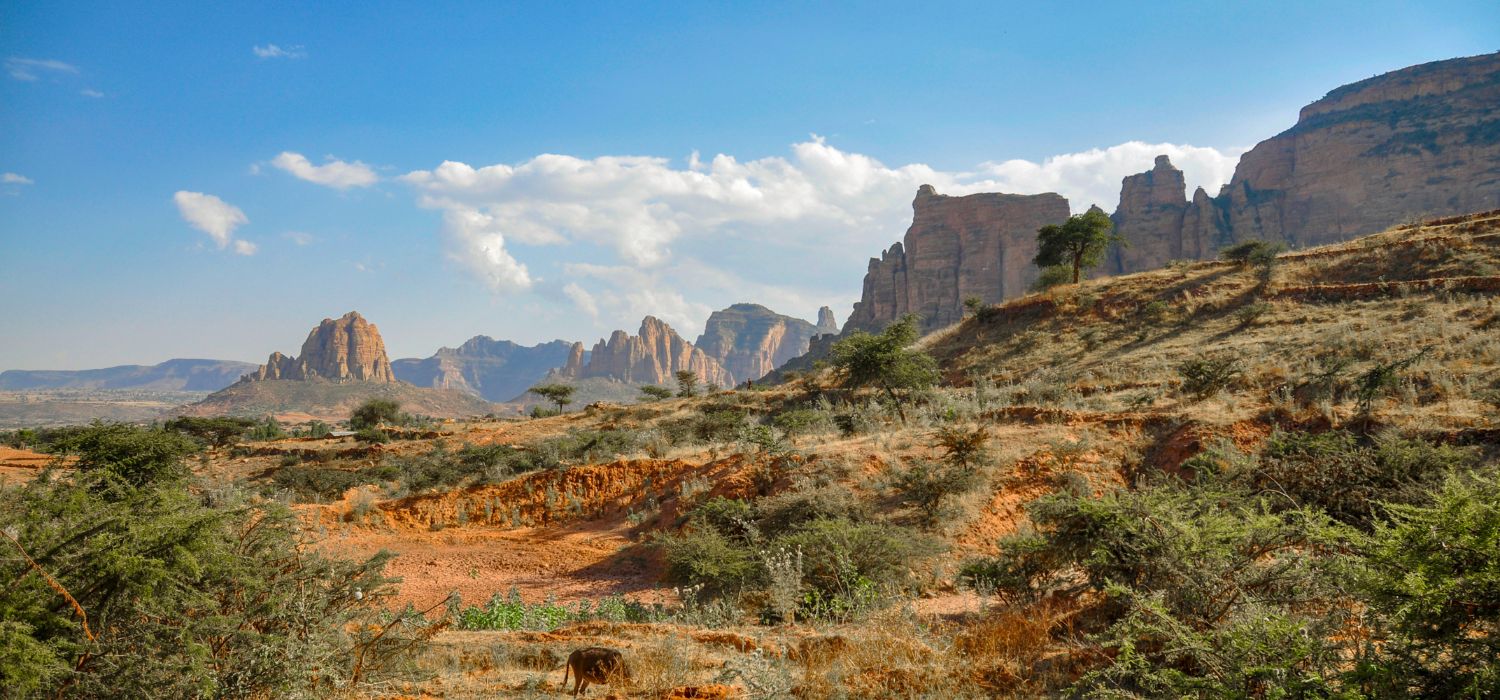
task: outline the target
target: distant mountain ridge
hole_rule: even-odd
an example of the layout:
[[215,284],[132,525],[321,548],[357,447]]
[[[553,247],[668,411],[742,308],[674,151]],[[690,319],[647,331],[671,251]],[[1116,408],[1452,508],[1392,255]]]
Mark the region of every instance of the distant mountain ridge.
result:
[[777,313],[761,305],[750,303],[740,303],[712,313],[706,323],[704,331],[693,345],[716,360],[738,381],[759,380],[787,361],[806,352],[812,338],[822,334],[838,333],[838,326],[829,307],[819,309],[819,324]]
[[154,365],[124,365],[98,369],[76,370],[7,370],[0,373],[0,391],[13,391],[75,389],[107,390],[144,389],[163,391],[214,392],[232,384],[244,375],[257,369],[255,363],[206,359],[171,359]]
[[458,390],[495,402],[508,401],[523,393],[546,377],[549,371],[567,364],[573,343],[557,340],[528,347],[506,340],[496,340],[481,334],[470,339],[457,348],[440,348],[432,357],[398,359],[391,363],[396,379],[421,387]]

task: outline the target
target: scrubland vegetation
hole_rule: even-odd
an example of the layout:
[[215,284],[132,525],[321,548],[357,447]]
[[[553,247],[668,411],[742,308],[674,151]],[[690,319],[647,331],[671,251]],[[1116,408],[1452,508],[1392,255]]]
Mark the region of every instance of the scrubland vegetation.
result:
[[[389,405],[362,412],[361,441],[327,439],[328,425],[285,438],[263,423],[173,422],[151,429],[106,425],[8,435],[8,442],[66,457],[54,470],[1,489],[0,684],[18,697],[127,695],[553,697],[570,649],[601,644],[623,648],[633,679],[607,691],[623,697],[1174,697],[1494,697],[1500,688],[1500,311],[1495,302],[1500,253],[1493,219],[1398,230],[1331,248],[1286,254],[1253,242],[1226,252],[1224,260],[1066,286],[997,306],[973,304],[964,323],[918,340],[911,322],[841,340],[823,366],[774,387],[702,394],[695,385],[649,390],[646,401],[524,421],[445,424],[409,420]],[[562,597],[528,596],[503,579],[505,567],[472,565],[467,584],[486,595],[413,601],[386,572],[401,559],[341,556],[344,539],[379,536],[433,568],[441,547],[568,547],[574,535],[619,544],[576,565],[548,564]],[[635,566],[651,585],[623,585]]]

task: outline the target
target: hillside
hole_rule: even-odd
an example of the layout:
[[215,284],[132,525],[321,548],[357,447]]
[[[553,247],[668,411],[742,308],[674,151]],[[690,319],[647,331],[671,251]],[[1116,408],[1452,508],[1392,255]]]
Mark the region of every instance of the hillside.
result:
[[559,340],[528,347],[504,340],[497,340],[481,335],[470,339],[456,348],[441,348],[432,357],[399,359],[391,362],[396,379],[418,386],[465,391],[489,401],[498,402],[510,400],[536,384],[551,370],[561,367],[567,362],[572,343]]
[[209,392],[224,388],[257,368],[253,363],[216,360],[190,359],[173,359],[154,365],[126,365],[100,369],[80,370],[7,370],[0,373],[0,391],[27,391],[65,389],[90,390],[134,390],[201,392]]
[[257,417],[271,415],[283,421],[298,422],[314,419],[332,422],[347,419],[354,409],[366,401],[378,398],[398,401],[405,412],[440,418],[450,418],[485,415],[494,411],[495,406],[472,395],[454,390],[420,388],[397,382],[336,382],[317,380],[264,380],[238,383],[172,413],[181,415]]
[[[1151,537],[1128,508],[1171,508],[1193,497],[1196,471],[1212,467],[1234,480],[1245,460],[1269,460],[1269,444],[1345,445],[1323,457],[1281,474],[1277,493],[1329,499],[1366,472],[1333,475],[1345,450],[1377,450],[1381,460],[1419,460],[1410,484],[1427,484],[1460,455],[1492,466],[1500,453],[1500,309],[1500,211],[1399,228],[1343,244],[1282,255],[1268,266],[1212,261],[1100,280],[991,306],[919,341],[940,363],[942,385],[908,397],[906,421],[874,395],[843,391],[825,371],[780,387],[585,411],[542,420],[453,424],[441,436],[367,447],[334,440],[251,444],[207,467],[214,479],[260,483],[303,500],[302,516],[329,534],[321,546],[345,554],[397,551],[389,571],[406,579],[393,604],[435,605],[455,590],[467,606],[461,631],[444,632],[420,663],[439,677],[400,691],[516,694],[555,687],[525,655],[470,660],[461,649],[515,647],[556,660],[584,641],[622,646],[646,674],[630,697],[662,696],[670,688],[714,683],[720,668],[770,663],[810,696],[899,697],[918,690],[948,697],[1049,695],[1108,665],[1116,649],[1100,636],[1121,618],[1104,593],[1061,586],[1041,598],[969,587],[959,569],[1014,550],[1017,533],[1032,532],[1036,504],[1091,503],[1121,518],[1090,540],[1105,548],[1119,537]],[[746,590],[684,595],[685,584],[722,585],[727,566],[780,567],[736,537],[769,549],[796,546],[799,594],[850,608],[794,607],[800,624],[766,622],[778,588],[760,578]],[[922,481],[953,460],[952,437],[983,435],[970,482]],[[675,613],[647,614],[620,601],[673,606]],[[1166,540],[1194,548],[1197,530],[1186,529]],[[1189,551],[1194,573],[1218,565]],[[1250,522],[1254,501],[1225,522]],[[825,567],[851,567],[844,585]],[[892,597],[863,603],[859,589]],[[1370,508],[1366,496],[1354,496],[1350,508]],[[1368,498],[1397,497],[1384,486]]]

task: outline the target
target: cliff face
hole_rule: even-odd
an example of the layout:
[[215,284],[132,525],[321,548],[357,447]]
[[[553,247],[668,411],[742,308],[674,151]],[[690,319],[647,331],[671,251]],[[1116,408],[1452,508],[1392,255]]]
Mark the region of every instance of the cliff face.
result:
[[522,393],[544,378],[550,370],[562,366],[568,361],[572,343],[560,340],[529,347],[503,340],[495,340],[485,336],[476,336],[456,348],[442,348],[429,358],[398,359],[391,364],[396,378],[417,386],[464,391],[491,401],[505,401]]
[[338,319],[325,319],[309,334],[298,357],[288,357],[278,352],[272,352],[266,364],[244,378],[251,381],[270,380],[301,380],[322,379],[336,381],[358,381],[382,383],[397,382],[378,329],[356,312],[352,311]]
[[951,197],[938,194],[930,185],[921,186],[913,203],[914,219],[902,242],[892,246],[878,259],[870,259],[862,295],[844,328],[877,331],[906,312],[921,315],[925,331],[956,322],[962,317],[964,299],[976,296],[989,303],[1025,292],[1039,273],[1031,262],[1037,251],[1036,232],[1039,227],[1063,222],[1069,215],[1068,201],[1056,194],[1027,195],[985,194]]
[[570,348],[568,362],[557,374],[563,378],[582,378],[603,377],[636,384],[670,384],[675,382],[675,373],[680,370],[693,371],[702,383],[731,387],[735,385],[735,377],[715,359],[681,337],[669,326],[651,315],[643,319],[637,336],[631,336],[623,331],[615,331],[607,341],[601,339],[588,355],[586,361],[582,343],[576,343]]
[[696,341],[695,346],[719,362],[731,375],[741,381],[760,379],[788,360],[806,352],[813,336],[837,332],[831,309],[824,307],[819,310],[820,326],[804,320],[779,314],[761,305],[736,304],[712,314],[706,322],[705,331]]
[[1241,159],[1230,182],[1212,199],[1200,189],[1187,201],[1180,172],[1162,156],[1150,172],[1124,179],[1120,207],[1112,217],[1131,247],[1113,252],[1108,271],[1118,273],[1154,268],[1174,258],[1208,258],[1224,245],[1249,239],[1278,240],[1294,247],[1322,245],[1372,233],[1409,219],[1444,216],[1500,208],[1500,53],[1413,66],[1341,87],[1301,110],[1297,125],[1249,150]]

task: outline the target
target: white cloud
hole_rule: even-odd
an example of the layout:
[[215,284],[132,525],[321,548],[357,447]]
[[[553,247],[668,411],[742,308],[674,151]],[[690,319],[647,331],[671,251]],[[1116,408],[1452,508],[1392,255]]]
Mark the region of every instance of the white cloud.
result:
[[1095,203],[1107,212],[1113,212],[1119,201],[1121,182],[1124,177],[1151,169],[1156,155],[1168,155],[1175,166],[1183,171],[1189,187],[1202,186],[1211,194],[1216,194],[1220,186],[1229,180],[1240,155],[1245,149],[1220,149],[1171,144],[1154,144],[1133,141],[1102,149],[1096,149],[1050,157],[1039,163],[1023,160],[984,163],[979,166],[977,175],[997,191],[1026,194],[1054,191],[1066,196],[1074,213],[1082,212]]
[[4,60],[4,68],[13,79],[30,82],[37,81],[44,74],[53,74],[60,73],[77,74],[80,70],[75,66],[58,60],[11,57]]
[[82,96],[93,98],[102,98],[106,96],[103,92],[90,88],[86,88],[79,91]]
[[310,234],[304,232],[294,231],[286,231],[281,236],[289,240],[298,246],[306,246],[314,241],[314,237]]
[[[713,309],[706,304],[689,300],[658,274],[628,266],[610,266],[585,263],[572,263],[564,266],[565,273],[572,278],[588,279],[603,283],[612,293],[602,296],[603,308],[609,312],[609,319],[618,324],[633,323],[647,315],[653,315],[668,323],[683,337],[692,340],[702,331],[704,322]],[[577,303],[577,299],[564,286],[564,292]],[[583,291],[575,281],[567,285]]]
[[574,282],[570,282],[561,289],[564,295],[573,302],[575,306],[596,321],[599,319],[599,311],[596,299],[592,294]]
[[505,237],[496,227],[492,218],[478,211],[452,210],[444,213],[445,231],[447,235],[450,259],[465,267],[495,292],[511,292],[529,289],[535,283],[526,266],[515,259],[505,248]]
[[232,248],[236,254],[247,256],[253,255],[257,252],[258,248],[257,244],[241,239],[237,239],[232,242]]
[[19,174],[11,172],[5,172],[0,175],[0,184],[11,185],[30,185],[34,184],[34,180]]
[[[695,151],[681,166],[658,156],[606,156],[589,159],[546,153],[520,163],[479,166],[447,160],[434,169],[413,171],[400,178],[417,190],[421,206],[442,211],[448,253],[496,291],[527,289],[533,282],[526,265],[505,248],[507,242],[530,246],[580,246],[614,256],[607,264],[565,264],[562,270],[606,312],[635,316],[653,313],[689,328],[700,326],[709,307],[688,302],[677,289],[694,289],[694,299],[710,298],[683,279],[706,276],[705,285],[724,279],[729,271],[742,272],[742,292],[721,284],[724,296],[745,302],[748,289],[774,296],[776,289],[791,290],[778,298],[800,306],[777,311],[810,314],[812,302],[837,303],[827,290],[856,285],[864,261],[900,239],[911,218],[910,203],[919,184],[932,184],[944,195],[999,191],[1026,194],[1055,191],[1068,198],[1075,213],[1094,203],[1113,211],[1123,176],[1151,169],[1155,155],[1167,154],[1184,171],[1190,187],[1200,185],[1213,192],[1230,177],[1240,150],[1132,142],[1051,157],[1038,162],[1019,160],[982,163],[967,171],[942,171],[921,163],[888,166],[870,156],[842,151],[816,136],[792,146],[790,156],[742,160],[721,153],[705,163]],[[564,292],[577,306],[580,295]]]
[[307,54],[303,46],[299,45],[283,47],[273,43],[269,43],[263,46],[252,46],[252,51],[257,58],[264,59],[282,58],[291,59],[298,59],[305,58]]
[[379,178],[371,167],[359,161],[347,162],[328,156],[325,165],[315,166],[304,155],[290,151],[281,153],[271,161],[272,165],[291,174],[300,179],[341,190],[353,187],[367,187],[377,182]]
[[248,219],[242,210],[213,195],[188,191],[179,191],[174,194],[174,200],[181,216],[189,225],[207,234],[217,245],[220,249],[225,249],[233,243],[235,252],[244,255],[254,254],[255,244],[234,240],[233,233],[236,228],[247,223]]

